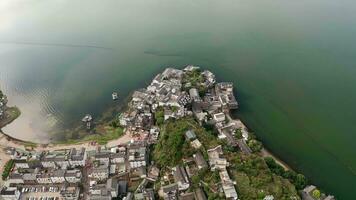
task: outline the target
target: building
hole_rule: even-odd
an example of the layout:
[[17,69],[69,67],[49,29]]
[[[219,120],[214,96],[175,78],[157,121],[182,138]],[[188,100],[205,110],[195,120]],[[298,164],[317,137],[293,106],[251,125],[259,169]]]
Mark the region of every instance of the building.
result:
[[237,109],[238,107],[238,103],[233,93],[233,83],[229,82],[223,82],[221,83],[217,83],[215,86],[215,91],[218,96],[219,96],[219,100],[223,107],[223,108],[228,109]]
[[106,183],[101,184],[97,184],[90,187],[89,192],[89,199],[110,199],[118,197],[119,193],[119,183],[117,179],[115,178],[111,178],[107,180]]
[[24,174],[23,175],[23,180],[25,184],[33,184],[37,183],[37,173],[26,173]]
[[81,182],[82,178],[82,173],[79,169],[76,169],[72,170],[68,170],[65,172],[65,176],[64,176],[66,181],[69,183],[77,183]]
[[208,166],[208,165],[203,156],[201,152],[199,150],[197,153],[193,155],[194,160],[199,170],[200,169],[207,168]]
[[[307,186],[301,191],[301,195],[303,200],[314,200],[313,196],[312,195],[313,191],[317,190],[317,187],[313,185],[309,185]],[[330,195],[328,196],[324,195],[326,194],[321,194],[322,200],[335,200],[335,197]]]
[[3,200],[17,200],[19,199],[21,194],[19,190],[15,187],[5,187],[3,188],[2,188],[0,192],[0,196],[1,196]]
[[213,115],[213,118],[216,123],[223,122],[225,122],[226,118],[225,114],[223,113],[217,113]]
[[28,159],[21,158],[23,159],[15,160],[14,159],[15,167],[18,168],[27,168],[25,169],[30,168],[29,164],[27,160]]
[[274,200],[274,196],[272,195],[269,195],[265,196],[263,200]]
[[46,157],[42,159],[41,162],[42,166],[45,168],[55,168],[56,166],[55,159],[48,157]]
[[220,170],[224,170],[229,164],[227,160],[226,159],[222,157],[223,153],[221,145],[218,146],[214,148],[208,150],[209,164],[211,168],[212,171],[215,171],[216,169]]
[[146,144],[137,142],[138,143],[130,143],[127,148],[128,150],[128,160],[130,165],[130,169],[138,168],[142,166],[146,166],[147,162],[147,157],[146,153],[147,150],[145,145]]
[[161,187],[163,195],[163,199],[166,200],[173,200],[178,199],[178,184],[176,183],[172,183],[174,184],[166,185]]
[[103,165],[95,166],[90,169],[89,169],[88,173],[88,177],[91,178],[99,180],[106,180],[109,176],[109,170],[108,165],[104,164]]
[[160,171],[159,168],[155,167],[157,166],[151,165],[148,171],[148,174],[147,179],[152,181],[154,182],[158,180]]
[[137,200],[155,200],[154,192],[153,189],[149,188],[150,189],[145,189],[145,190],[139,193],[137,193],[134,195],[134,199]]
[[78,200],[80,195],[80,188],[76,186],[65,186],[67,187],[62,187],[61,191],[60,189],[60,194],[63,199],[68,200]]
[[199,189],[196,189],[194,193],[195,193],[195,199],[198,200],[208,200],[206,195],[202,189],[201,188],[197,188]]
[[208,70],[204,70],[202,73],[203,76],[205,80],[205,84],[209,87],[213,86],[216,82],[216,79],[214,74]]
[[126,189],[127,187],[127,182],[125,181],[117,181],[119,180],[115,178],[111,178],[107,180],[106,187],[108,191],[109,193],[110,191],[110,196],[113,198],[118,197],[119,193],[119,185],[120,187],[124,187],[126,188],[121,188],[121,190],[128,190]]
[[191,143],[190,143],[193,148],[197,149],[201,148],[202,144],[201,143],[198,139],[193,140]]
[[195,139],[196,138],[196,134],[195,134],[194,130],[189,130],[185,132],[185,137],[187,141],[190,141]]
[[181,193],[178,198],[180,200],[195,200],[195,196],[194,192],[190,192],[188,193]]
[[50,177],[52,181],[52,183],[63,183],[67,180],[65,180],[65,176],[66,170],[61,169],[57,169],[59,170],[56,170],[52,172]]
[[82,149],[78,150],[74,148],[73,147],[70,151],[69,158],[69,162],[70,166],[74,167],[81,166],[85,166],[85,163],[87,155],[85,149],[86,148],[80,148]]
[[121,163],[125,163],[126,156],[126,152],[124,151],[119,151],[121,152],[111,154],[110,157],[111,160],[109,161],[112,163],[118,164]]
[[177,167],[173,168],[173,174],[175,182],[178,184],[178,189],[181,190],[186,190],[188,189],[190,185],[189,183],[189,179],[187,174],[184,168],[185,167],[179,166],[175,166]]
[[13,174],[10,174],[8,179],[7,182],[10,183],[18,184],[22,184],[24,183],[23,176],[22,174],[15,173],[11,173]]
[[52,182],[52,180],[50,174],[46,173],[40,173],[37,177],[37,179],[36,177],[38,183],[41,184],[51,184]]
[[94,157],[96,161],[99,161],[101,163],[105,163],[107,166],[110,162],[110,152],[97,152]]
[[198,90],[195,88],[191,88],[189,91],[190,98],[195,102],[197,103],[202,101],[201,100]]
[[234,184],[230,178],[226,169],[222,170],[219,173],[222,184],[222,186],[226,199],[234,199],[234,200],[238,199],[238,197]]
[[116,194],[120,197],[123,197],[127,195],[128,187],[128,185],[127,181],[119,181],[118,184],[118,194]]
[[49,154],[44,156],[43,156],[41,160],[41,163],[44,168],[54,168],[58,167],[62,169],[66,169],[71,164],[69,164],[67,155],[59,154]]

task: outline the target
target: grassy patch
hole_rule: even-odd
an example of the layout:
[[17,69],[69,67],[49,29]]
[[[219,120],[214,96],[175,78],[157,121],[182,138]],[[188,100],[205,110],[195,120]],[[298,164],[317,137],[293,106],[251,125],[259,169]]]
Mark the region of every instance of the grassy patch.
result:
[[77,139],[68,139],[64,141],[60,141],[56,143],[59,144],[76,144],[85,142],[94,141],[101,145],[103,145],[110,141],[118,138],[122,136],[124,132],[122,127],[117,127],[115,128],[111,126],[104,126],[101,130],[102,133],[97,133],[85,136],[83,138]]
[[161,130],[160,139],[154,149],[153,158],[159,166],[174,166],[178,164],[182,159],[184,155],[190,147],[185,143],[184,133],[189,130],[190,126],[184,119],[178,120],[172,120],[174,119],[168,121],[162,126]]
[[32,142],[23,142],[23,146],[24,145],[26,149],[28,149],[32,150],[32,149],[37,147],[37,144]]

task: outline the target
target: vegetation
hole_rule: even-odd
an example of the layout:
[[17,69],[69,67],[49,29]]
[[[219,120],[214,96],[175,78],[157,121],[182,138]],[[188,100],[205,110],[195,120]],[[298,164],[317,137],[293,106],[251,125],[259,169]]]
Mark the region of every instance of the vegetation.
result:
[[203,170],[199,170],[197,174],[194,175],[191,179],[192,184],[192,188],[195,189],[200,187],[200,185],[203,185],[204,189],[206,192],[209,199],[226,199],[222,197],[222,194],[219,194],[218,190],[218,186],[220,182],[220,178],[218,173],[217,171],[213,172],[212,172],[208,169],[201,169]]
[[0,99],[3,98],[4,95],[2,91],[0,89]]
[[277,163],[276,163],[274,159],[270,157],[266,157],[268,158],[265,158],[265,161],[272,172],[284,178],[288,179],[295,185],[296,189],[300,190],[306,187],[307,183],[307,181],[304,175],[300,174],[298,174],[295,172],[290,170],[286,170],[281,166]]
[[235,137],[238,139],[242,139],[243,138],[242,134],[241,129],[237,129],[235,132]]
[[5,164],[3,173],[2,174],[2,180],[6,180],[10,173],[10,172],[12,169],[14,165],[14,160],[10,159],[12,160],[10,160]]
[[263,146],[261,142],[254,139],[252,139],[248,141],[248,145],[252,151],[253,152],[260,152],[262,150]]
[[161,132],[160,139],[156,146],[155,146],[153,154],[153,158],[159,166],[170,166],[172,167],[178,164],[182,159],[184,155],[191,155],[192,150],[189,144],[185,140],[184,133],[188,130],[190,126],[183,120],[170,120],[161,127]]
[[313,198],[318,199],[320,199],[321,195],[321,194],[320,190],[316,189],[312,192],[312,194]]
[[23,144],[26,150],[30,150],[30,151],[37,147],[37,144],[32,142],[24,141]]
[[164,121],[164,112],[163,108],[159,107],[161,108],[158,108],[155,114],[156,124],[156,125],[160,126],[163,125]]
[[299,199],[297,192],[293,184],[291,184],[288,180],[274,174],[268,167],[264,159],[257,155],[256,154],[246,155],[240,152],[236,153],[232,152],[226,152],[228,160],[231,164],[230,170],[233,179],[237,182],[236,187],[238,192],[241,199],[263,199],[267,195],[271,194],[277,199],[289,199],[294,198]]
[[[101,145],[105,144],[111,140],[118,138],[123,135],[123,128],[119,126],[115,127],[106,125],[108,126],[106,126],[96,128],[99,130],[98,133],[87,135],[81,138],[81,137],[77,139],[73,139],[73,135],[72,132],[67,132],[65,137],[64,139],[66,140],[57,142],[57,143],[62,144],[73,144],[92,141],[96,142]],[[84,133],[87,134],[89,133]]]
[[182,82],[185,90],[187,91],[192,88],[197,88],[200,96],[205,96],[203,95],[207,92],[207,88],[208,89],[204,83],[204,78],[202,75],[200,70],[199,69],[195,69],[184,74],[183,80]]
[[[206,150],[222,144],[224,152],[224,156],[228,159],[230,166],[228,170],[232,179],[237,182],[236,187],[240,199],[262,199],[267,195],[274,195],[275,199],[300,199],[297,193],[296,187],[284,176],[279,175],[281,169],[272,170],[264,159],[257,154],[246,155],[234,148],[228,146],[225,142],[218,139],[214,129],[206,129],[202,127],[192,118],[186,118],[177,120],[170,120],[164,123],[161,127],[161,133],[159,142],[154,148],[152,155],[153,159],[158,166],[163,167],[167,166],[170,167],[183,163],[182,159],[190,156],[197,150],[190,148],[189,144],[185,141],[184,134],[188,129],[193,129],[202,144],[201,151],[206,160],[208,158]],[[192,189],[201,186],[207,194],[209,199],[224,199],[218,188],[220,182],[220,178],[218,172],[212,172],[208,169],[198,171],[191,179]],[[256,147],[256,151],[260,149],[262,144],[256,140],[251,145]],[[286,174],[290,174],[289,170]]]

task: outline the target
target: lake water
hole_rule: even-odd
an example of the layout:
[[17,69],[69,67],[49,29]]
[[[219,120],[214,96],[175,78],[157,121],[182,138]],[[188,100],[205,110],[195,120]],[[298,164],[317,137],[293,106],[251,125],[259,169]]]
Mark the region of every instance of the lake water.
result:
[[97,116],[112,104],[111,91],[118,91],[122,99],[133,90],[148,84],[155,74],[168,66],[182,67],[187,64],[196,64],[211,70],[222,80],[235,82],[240,108],[238,114],[265,144],[271,150],[296,169],[303,173],[324,190],[334,194],[341,199],[356,199],[356,149],[354,145],[356,134],[356,21],[356,2],[349,0],[302,0],[296,1],[274,0],[230,0],[222,1],[202,0],[190,1],[150,0],[104,0],[100,1],[60,0],[47,1],[35,0],[1,0],[0,5],[0,86],[9,97],[11,104],[18,106],[22,112],[21,118],[3,129],[8,134],[21,139],[36,141],[50,141],[52,136],[48,133],[60,127],[69,127],[78,122],[87,112]]

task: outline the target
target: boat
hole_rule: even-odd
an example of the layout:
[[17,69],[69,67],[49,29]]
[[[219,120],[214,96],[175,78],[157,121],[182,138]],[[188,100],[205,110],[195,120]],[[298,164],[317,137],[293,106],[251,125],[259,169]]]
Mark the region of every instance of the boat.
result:
[[90,114],[86,114],[82,120],[82,122],[86,124],[87,129],[90,129],[91,127],[91,122],[93,119],[91,115]]
[[93,118],[92,117],[90,114],[86,114],[84,118],[81,120],[84,122],[88,122],[92,121]]
[[117,100],[118,98],[118,93],[117,92],[113,92],[112,94],[112,98],[113,100]]

